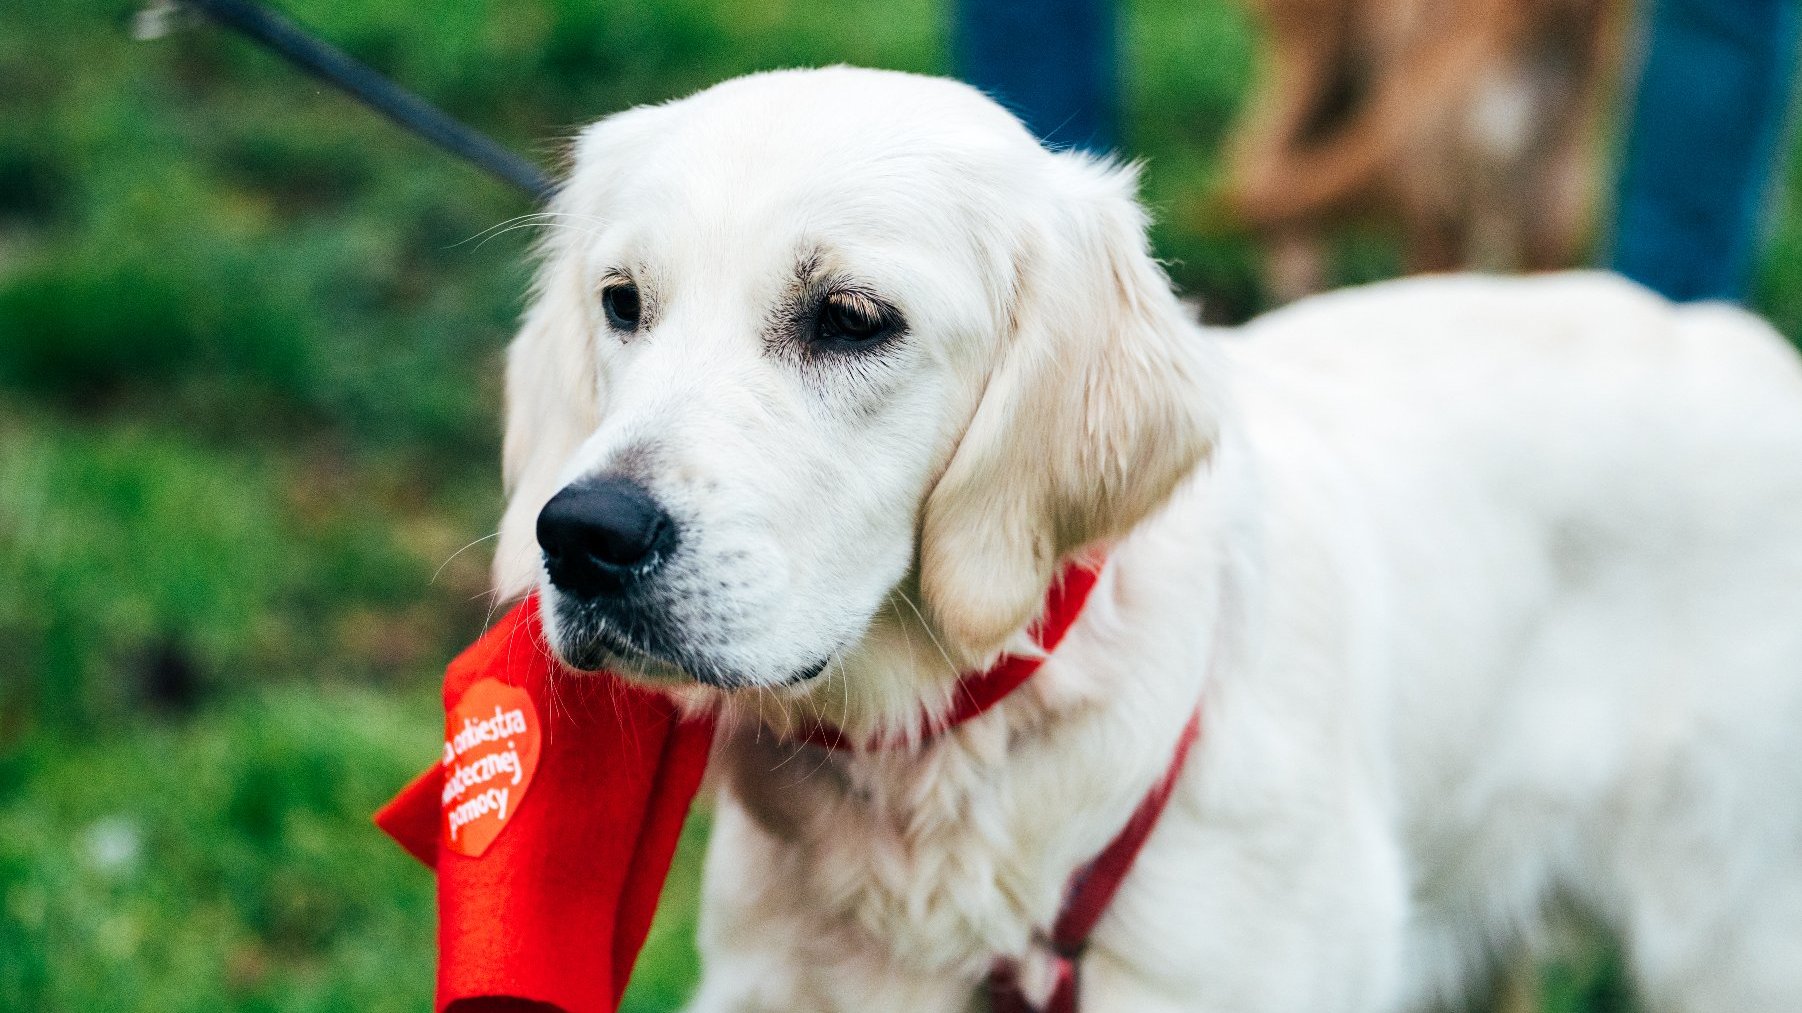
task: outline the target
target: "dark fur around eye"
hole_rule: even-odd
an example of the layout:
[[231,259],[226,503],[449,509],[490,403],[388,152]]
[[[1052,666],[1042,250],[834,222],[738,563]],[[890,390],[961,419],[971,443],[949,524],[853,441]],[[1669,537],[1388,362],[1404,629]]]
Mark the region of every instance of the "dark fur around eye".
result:
[[617,330],[625,332],[635,331],[639,327],[642,311],[640,295],[636,285],[628,281],[617,281],[607,285],[601,292],[601,302],[610,325]]
[[857,291],[837,291],[828,294],[821,300],[814,315],[811,338],[814,345],[833,350],[855,351],[878,346],[902,329],[902,320],[894,309],[876,298]]

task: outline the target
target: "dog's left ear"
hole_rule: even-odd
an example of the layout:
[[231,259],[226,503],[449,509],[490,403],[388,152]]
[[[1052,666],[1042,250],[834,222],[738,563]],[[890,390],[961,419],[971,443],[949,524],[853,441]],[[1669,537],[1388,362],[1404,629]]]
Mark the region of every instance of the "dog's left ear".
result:
[[1215,379],[1207,340],[1190,321],[1147,247],[1144,215],[1134,198],[1137,172],[1067,152],[1045,158],[1044,208],[1019,240],[1010,324],[984,394],[951,461],[924,505],[920,551],[922,594],[935,624],[971,665],[990,659],[1034,615],[1061,560],[1084,545],[1121,536],[1160,506],[1210,452],[1217,432]]

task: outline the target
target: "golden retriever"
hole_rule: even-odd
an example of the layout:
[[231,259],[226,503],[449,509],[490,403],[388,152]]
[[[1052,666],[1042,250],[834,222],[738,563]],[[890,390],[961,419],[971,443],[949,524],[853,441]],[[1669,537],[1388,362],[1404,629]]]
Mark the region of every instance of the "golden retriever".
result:
[[[1802,1003],[1802,364],[1768,325],[1729,307],[1678,308],[1608,275],[1412,280],[1316,298],[1229,332],[1195,326],[1149,253],[1132,172],[1079,153],[1048,153],[1000,106],[948,80],[845,68],[760,74],[605,119],[582,133],[555,208],[532,304],[508,358],[505,511],[495,577],[503,594],[541,591],[549,643],[568,664],[648,681],[720,715],[716,814],[705,878],[699,1011],[960,1011],[972,1009],[992,959],[1012,957],[1042,995],[1042,940],[1071,874],[1124,824],[1199,704],[1206,721],[1163,818],[1081,960],[1085,1012],[1358,1013],[1420,1009],[1465,991],[1496,949],[1533,941],[1548,901],[1579,903],[1621,932],[1635,981],[1654,1010],[1779,1013]],[[1063,559],[1099,546],[1108,560],[1086,610],[1034,679],[993,711],[936,737],[922,735],[921,715],[945,708],[959,673],[1016,650]],[[901,747],[830,752],[794,739],[797,723],[818,718]],[[571,554],[568,524],[591,540]]]

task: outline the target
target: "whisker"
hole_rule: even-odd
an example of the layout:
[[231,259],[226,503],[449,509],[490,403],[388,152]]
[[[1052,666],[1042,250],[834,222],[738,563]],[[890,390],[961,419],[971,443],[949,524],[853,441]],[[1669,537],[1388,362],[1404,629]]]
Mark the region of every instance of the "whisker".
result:
[[452,553],[434,572],[427,585],[434,584],[445,568],[461,554],[471,548],[490,539],[498,537],[499,531],[479,537]]
[[452,249],[483,237],[496,230],[520,223],[542,218],[548,217],[553,213],[540,211],[516,216],[490,226],[472,235],[448,245],[445,249]]
[[552,220],[559,218],[582,219],[598,223],[605,223],[606,219],[599,216],[587,215],[572,212],[543,210],[516,216],[493,225],[477,233],[449,245],[445,249],[453,249],[458,246],[474,241],[492,238],[491,234],[498,234],[516,227],[528,227],[538,224],[548,224]]
[[947,671],[955,681],[958,676],[958,667],[949,654],[947,650],[933,631],[930,624],[925,618],[917,605],[902,590],[895,593],[913,612],[919,620],[922,629],[927,635],[929,640],[938,651],[947,666]]
[[592,236],[598,234],[598,229],[587,229],[555,222],[528,222],[509,226],[493,232],[477,244],[477,249],[489,242],[509,232],[525,229],[542,227],[563,229],[576,232],[586,236]]

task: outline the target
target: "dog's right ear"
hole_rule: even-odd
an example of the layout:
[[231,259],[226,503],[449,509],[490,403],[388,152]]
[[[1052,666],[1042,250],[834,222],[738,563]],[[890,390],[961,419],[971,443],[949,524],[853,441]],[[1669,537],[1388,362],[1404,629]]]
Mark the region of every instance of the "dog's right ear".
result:
[[942,641],[966,664],[985,664],[1037,612],[1060,561],[1077,549],[1123,535],[1158,507],[1213,449],[1221,406],[1211,348],[1193,327],[1147,247],[1144,216],[1134,198],[1137,173],[1076,153],[1063,153],[1041,161],[1048,187],[1042,216],[1029,217],[1019,250],[1007,339],[979,404],[946,470],[925,501],[921,525],[921,590]]
[[605,228],[620,172],[653,131],[658,107],[641,107],[611,116],[585,129],[572,144],[569,174],[538,220],[542,237],[537,249],[539,266],[521,328],[507,350],[503,474],[507,504],[501,521],[492,573],[493,589],[503,601],[530,591],[539,574],[540,554],[535,532],[537,514],[565,480],[563,472],[581,445],[598,428],[601,395],[593,345],[598,323],[595,293],[590,291],[582,255],[583,241]]

